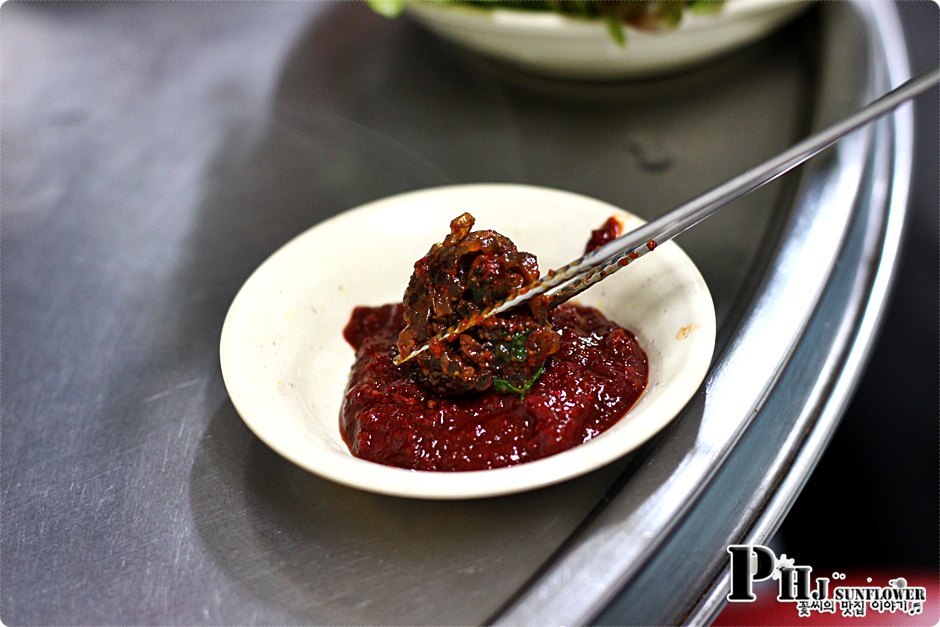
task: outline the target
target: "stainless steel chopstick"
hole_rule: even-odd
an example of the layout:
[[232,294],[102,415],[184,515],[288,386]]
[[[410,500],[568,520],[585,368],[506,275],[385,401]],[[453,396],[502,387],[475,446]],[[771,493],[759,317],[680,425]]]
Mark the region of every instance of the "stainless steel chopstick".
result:
[[[467,330],[485,319],[514,307],[540,294],[548,294],[551,306],[555,306],[579,293],[665,242],[673,238],[712,215],[732,201],[745,195],[776,179],[829,147],[845,136],[871,122],[940,82],[940,66],[913,78],[869,104],[854,114],[805,139],[784,152],[754,167],[648,223],[545,275],[535,282],[473,317],[464,320],[436,337],[444,339]],[[426,343],[404,357],[398,356],[395,363],[404,363],[427,348]]]

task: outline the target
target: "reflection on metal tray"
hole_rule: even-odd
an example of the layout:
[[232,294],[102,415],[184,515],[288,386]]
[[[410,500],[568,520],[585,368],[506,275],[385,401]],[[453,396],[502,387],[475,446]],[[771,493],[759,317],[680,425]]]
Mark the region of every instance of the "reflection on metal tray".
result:
[[4,7],[3,363],[3,620],[12,623],[552,623],[704,621],[718,606],[722,547],[729,539],[766,539],[788,507],[837,419],[883,299],[906,196],[910,127],[904,113],[854,137],[796,175],[743,199],[678,241],[700,267],[716,300],[720,344],[707,384],[674,426],[629,458],[562,485],[516,496],[460,502],[421,502],[367,494],[319,480],[280,458],[248,433],[228,400],[218,370],[218,333],[228,304],[251,270],[292,235],[347,208],[396,192],[449,183],[493,181],[546,185],[596,197],[650,218],[760,161],[900,80],[908,69],[893,7],[879,3],[830,3],[814,8],[779,35],[688,74],[628,84],[580,85],[528,77],[457,50],[404,21],[386,22],[355,3],[149,3],[89,4],[23,3]]

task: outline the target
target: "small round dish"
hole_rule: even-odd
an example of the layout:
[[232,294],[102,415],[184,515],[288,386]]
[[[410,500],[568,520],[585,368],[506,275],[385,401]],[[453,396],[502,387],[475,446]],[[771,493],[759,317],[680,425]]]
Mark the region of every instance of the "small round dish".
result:
[[537,254],[543,272],[580,255],[590,232],[615,214],[629,231],[643,221],[604,202],[567,192],[537,187],[495,184],[442,187],[390,197],[347,211],[304,232],[272,255],[249,278],[234,299],[223,326],[220,349],[222,373],[233,404],[249,428],[275,451],[307,470],[336,482],[379,493],[427,499],[458,499],[500,495],[524,491],[570,479],[607,464],[639,446],[674,418],[696,391],[708,369],[715,342],[715,314],[708,288],[692,261],[673,243],[667,243],[579,296],[577,302],[599,308],[608,317],[634,332],[649,358],[650,376],[647,389],[634,407],[609,430],[586,443],[556,455],[520,465],[484,471],[456,472],[410,471],[354,458],[339,434],[339,414],[354,353],[341,334],[355,305],[378,305],[400,301],[416,260],[447,233],[450,219],[467,210],[477,218],[477,228],[492,228],[511,238],[521,249]]
[[534,73],[555,77],[579,80],[610,80],[657,75],[678,71],[702,63],[759,39],[811,5],[808,1],[786,0],[726,0],[720,12],[709,14],[685,13],[677,29],[648,32],[626,28],[626,42],[622,46],[613,41],[602,20],[569,17],[557,13],[481,7],[440,2],[408,1],[405,5],[406,13],[437,35],[484,55],[495,58]]

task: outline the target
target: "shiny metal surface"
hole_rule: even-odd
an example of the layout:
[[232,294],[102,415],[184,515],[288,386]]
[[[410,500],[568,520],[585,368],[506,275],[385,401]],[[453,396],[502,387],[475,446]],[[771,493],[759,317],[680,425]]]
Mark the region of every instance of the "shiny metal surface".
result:
[[[641,612],[668,612],[683,594],[699,594],[681,584],[674,562],[669,584],[654,594],[649,582],[617,596],[630,580],[641,575],[667,537],[713,478],[744,432],[761,411],[813,313],[837,258],[839,243],[847,232],[862,185],[867,154],[872,144],[871,127],[845,139],[803,171],[793,210],[783,229],[783,236],[758,290],[723,353],[719,354],[698,398],[694,400],[681,420],[657,442],[660,448],[630,478],[621,491],[594,520],[551,569],[529,588],[502,619],[508,624],[537,624],[556,616],[564,623],[588,622],[616,599],[612,612],[628,610],[631,624],[660,624]],[[814,126],[828,124],[857,109],[880,90],[869,80],[874,69],[854,64],[855,73],[843,71],[868,46],[862,28],[846,25],[859,18],[855,8],[847,4],[825,9],[819,83]],[[619,560],[602,569],[603,556],[617,553]],[[722,557],[723,547],[708,556]],[[645,594],[641,606],[636,598]]]
[[[783,149],[810,129],[869,99],[872,64],[829,74],[821,61],[834,54],[868,58],[870,41],[860,35],[853,8],[836,3],[811,13],[784,33],[713,65],[681,76],[626,85],[576,85],[529,78],[457,51],[405,21],[387,22],[354,3],[60,3],[5,3],[0,11],[0,82],[2,357],[0,444],[0,617],[5,623],[138,624],[480,623],[496,619],[586,620],[638,575],[718,467],[785,361],[825,283],[824,271],[796,295],[786,291],[799,267],[774,263],[775,258],[808,264],[788,234],[848,228],[845,201],[862,187],[865,160],[846,148],[801,177],[801,182],[770,185],[679,240],[702,270],[716,300],[722,354],[704,396],[665,435],[630,458],[567,484],[519,496],[455,503],[418,502],[370,495],[330,484],[291,466],[250,435],[227,399],[218,369],[217,339],[227,306],[244,279],[269,254],[303,229],[349,207],[392,193],[446,183],[494,181],[540,184],[586,193],[650,218]],[[561,612],[539,604],[553,577],[585,585]],[[766,324],[785,327],[759,360],[750,352]],[[730,377],[747,379],[742,397],[721,386]],[[835,246],[823,247],[817,262],[830,266]],[[720,399],[735,420],[724,421],[714,408]],[[878,138],[860,137],[853,145],[859,152]],[[819,215],[800,212],[825,198]],[[715,150],[737,137],[735,151]],[[832,50],[812,47],[819,34]],[[792,309],[774,307],[792,295]]]
[[[762,483],[743,504],[746,514],[738,513],[738,519],[751,521],[748,526],[741,525],[729,536],[743,543],[766,543],[778,528],[812,471],[839,422],[864,367],[886,307],[895,270],[908,206],[914,151],[914,123],[911,107],[905,107],[877,129],[879,137],[870,161],[871,177],[877,182],[858,209],[848,241],[840,255],[845,262],[834,274],[809,330],[806,344],[832,342],[824,359],[806,349],[791,360],[790,369],[795,372],[809,370],[817,374],[810,402],[801,407],[788,407],[785,413],[798,417],[791,432],[803,440],[786,447],[767,464]],[[873,40],[878,41],[884,54],[883,82],[896,85],[911,73],[905,47],[905,37],[897,16],[880,6],[867,15]],[[709,590],[684,620],[698,624],[709,624],[723,606],[728,584],[728,573],[721,567]],[[757,433],[753,436],[758,444],[766,435]],[[780,396],[790,392],[785,381]],[[778,420],[784,412],[778,410],[772,417]],[[702,572],[716,572],[713,567]]]
[[[827,246],[837,253],[838,262],[817,306],[809,310],[810,321],[755,413],[748,428],[714,478],[667,540],[649,553],[649,559],[624,577],[630,581],[592,621],[604,624],[671,624],[679,622],[706,623],[722,605],[727,581],[718,575],[725,568],[724,547],[733,542],[767,542],[803,484],[837,423],[871,342],[872,331],[884,305],[887,279],[893,269],[910,176],[910,112],[908,108],[880,127],[866,166],[862,195],[842,198],[850,212],[844,246]],[[875,90],[888,88],[908,77],[906,57],[896,15],[889,4],[858,6],[859,27],[845,32],[864,32],[873,46],[872,86]],[[810,193],[803,196],[813,217],[822,208],[815,202],[836,203],[839,197],[826,198]],[[853,46],[835,33],[828,42],[851,51]],[[830,15],[832,27],[843,29],[849,20],[844,16]],[[833,70],[840,67],[839,57],[831,52],[823,56],[832,61]],[[805,249],[807,255],[818,261],[818,246]],[[812,217],[803,219],[803,234],[812,229]],[[789,244],[802,237],[787,237]]]

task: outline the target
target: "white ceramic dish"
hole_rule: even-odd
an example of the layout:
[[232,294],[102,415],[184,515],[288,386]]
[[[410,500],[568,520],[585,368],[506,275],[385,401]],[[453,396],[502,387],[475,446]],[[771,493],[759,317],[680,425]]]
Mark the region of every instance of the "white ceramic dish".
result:
[[761,38],[811,5],[807,0],[728,0],[717,14],[685,14],[677,29],[652,33],[627,28],[625,46],[620,46],[612,40],[601,21],[572,18],[554,13],[484,8],[435,2],[408,1],[405,11],[431,31],[472,50],[539,74],[571,79],[592,80],[608,80],[647,76],[678,71],[709,60]]
[[697,390],[709,366],[715,341],[715,313],[709,291],[692,261],[673,243],[668,243],[579,296],[578,302],[598,307],[609,317],[634,332],[649,357],[651,375],[647,390],[627,415],[596,439],[557,455],[513,467],[473,472],[427,472],[398,469],[358,459],[351,454],[339,434],[340,407],[354,353],[341,334],[354,306],[399,302],[416,261],[447,233],[450,219],[468,210],[477,218],[476,228],[492,228],[508,236],[522,249],[537,254],[542,270],[559,266],[580,254],[591,230],[616,214],[629,230],[643,221],[604,202],[561,191],[517,185],[468,185],[432,189],[386,198],[343,213],[305,232],[276,252],[251,275],[236,297],[224,323],[220,349],[222,372],[232,401],[248,427],[277,452],[307,470],[340,483],[380,493],[420,498],[453,499],[499,495],[527,490],[569,479],[611,462],[643,443],[671,420]]

